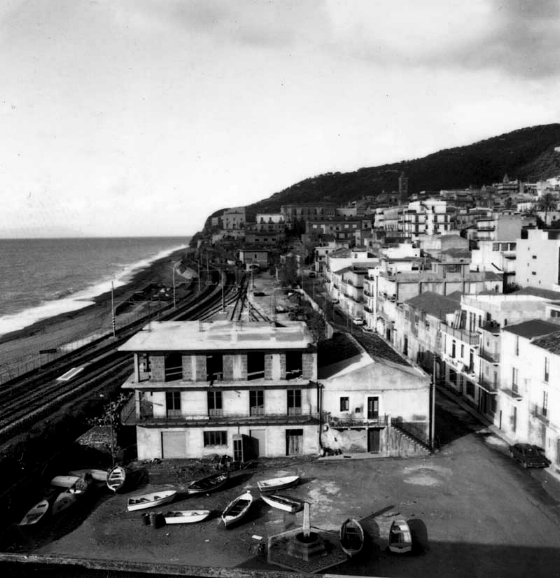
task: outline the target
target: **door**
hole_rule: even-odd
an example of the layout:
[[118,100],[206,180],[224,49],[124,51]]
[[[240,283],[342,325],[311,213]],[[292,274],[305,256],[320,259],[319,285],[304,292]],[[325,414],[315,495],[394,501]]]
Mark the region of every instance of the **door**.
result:
[[367,451],[371,453],[379,453],[380,449],[380,429],[368,429],[368,446]]
[[171,458],[185,458],[187,453],[186,444],[186,432],[162,432],[162,456],[164,459]]
[[367,419],[379,419],[379,397],[368,397],[367,402]]
[[266,429],[259,429],[257,430],[250,430],[249,434],[251,439],[251,448],[252,458],[256,458],[260,456],[266,456]]
[[303,429],[298,429],[296,430],[286,430],[286,455],[290,456],[293,455],[303,455]]

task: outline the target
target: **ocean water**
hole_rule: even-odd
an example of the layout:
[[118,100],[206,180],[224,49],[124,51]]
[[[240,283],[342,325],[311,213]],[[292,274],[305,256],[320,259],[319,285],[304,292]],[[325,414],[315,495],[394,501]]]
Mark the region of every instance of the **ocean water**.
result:
[[133,274],[148,266],[152,262],[188,245],[189,237],[143,237],[137,238],[16,239],[0,239],[0,335],[24,328],[40,320],[88,306],[94,297],[111,290],[111,283],[115,288],[126,283]]

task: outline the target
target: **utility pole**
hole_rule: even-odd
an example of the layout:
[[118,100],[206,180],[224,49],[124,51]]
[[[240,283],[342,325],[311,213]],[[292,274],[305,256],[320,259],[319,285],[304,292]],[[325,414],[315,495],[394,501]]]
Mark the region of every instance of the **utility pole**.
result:
[[433,360],[432,369],[432,379],[430,385],[430,427],[430,447],[433,452],[435,449],[435,408],[436,386],[436,355],[432,353]]
[[172,278],[173,290],[173,307],[176,308],[176,298],[175,279],[175,266],[173,266],[173,274]]
[[111,303],[112,323],[112,329],[113,337],[116,337],[116,322],[115,318],[114,299],[114,285],[112,281],[111,286]]

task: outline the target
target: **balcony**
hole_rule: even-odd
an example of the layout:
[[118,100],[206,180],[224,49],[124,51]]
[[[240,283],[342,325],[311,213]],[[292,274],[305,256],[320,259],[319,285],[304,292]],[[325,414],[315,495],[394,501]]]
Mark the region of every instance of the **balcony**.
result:
[[479,352],[479,357],[484,360],[490,363],[495,364],[499,364],[500,360],[500,353],[498,352],[492,351],[485,349],[480,349]]
[[441,324],[441,330],[445,333],[471,346],[478,346],[480,342],[480,334],[477,332],[472,332],[465,329],[460,329],[454,328],[444,324]]
[[531,417],[535,418],[545,425],[549,425],[550,419],[548,416],[548,409],[536,404],[531,404],[530,409],[530,413]]
[[366,418],[362,417],[358,418],[352,417],[335,417],[328,414],[328,422],[329,426],[335,429],[350,429],[363,428],[373,426],[388,426],[389,415],[382,415],[372,418]]
[[497,393],[498,388],[497,386],[498,384],[492,380],[481,374],[478,379],[478,382],[481,387],[489,393]]

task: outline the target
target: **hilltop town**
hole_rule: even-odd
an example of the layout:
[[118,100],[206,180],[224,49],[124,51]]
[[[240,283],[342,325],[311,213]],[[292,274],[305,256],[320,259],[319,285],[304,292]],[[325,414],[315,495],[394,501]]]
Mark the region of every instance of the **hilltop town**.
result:
[[[500,181],[481,187],[409,194],[408,179],[404,172],[395,181],[395,190],[338,205],[330,202],[284,204],[277,213],[253,213],[245,207],[230,208],[213,215],[194,243],[197,253],[213,263],[238,263],[256,278],[270,274],[283,286],[301,289],[327,320],[340,314],[339,327],[351,325],[362,343],[374,337],[390,346],[413,369],[433,378],[432,383],[458,397],[486,422],[494,425],[511,442],[526,442],[540,446],[555,467],[560,464],[560,392],[554,377],[560,370],[560,267],[559,263],[560,223],[557,205],[560,195],[560,177],[529,183],[503,176]],[[399,416],[396,423],[433,448],[427,380],[417,377],[423,396],[410,398],[397,377],[387,376],[381,387],[379,375],[356,366],[354,375],[341,384],[325,386],[325,402],[331,425],[344,422],[374,429],[376,433],[364,434],[362,441],[356,441],[356,433],[338,435],[338,446],[395,455],[395,448],[384,435],[385,415]],[[408,375],[408,386],[415,380]],[[317,451],[316,443],[308,451]]]

